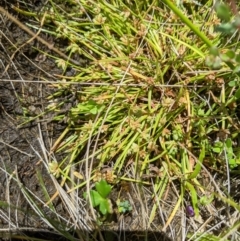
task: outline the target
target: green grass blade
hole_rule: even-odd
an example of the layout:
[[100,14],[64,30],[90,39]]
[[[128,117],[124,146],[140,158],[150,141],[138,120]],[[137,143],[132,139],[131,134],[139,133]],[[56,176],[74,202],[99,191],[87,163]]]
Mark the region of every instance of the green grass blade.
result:
[[204,161],[205,153],[205,145],[202,145],[202,147],[198,162],[197,163],[194,170],[188,177],[188,179],[192,179],[196,178],[199,173],[200,173],[202,165],[203,159]]
[[174,3],[173,3],[169,0],[162,0],[162,2],[166,4],[182,21],[184,23],[202,40],[208,47],[213,47],[213,46],[212,42],[208,39],[206,35],[197,28],[183,13],[176,7]]

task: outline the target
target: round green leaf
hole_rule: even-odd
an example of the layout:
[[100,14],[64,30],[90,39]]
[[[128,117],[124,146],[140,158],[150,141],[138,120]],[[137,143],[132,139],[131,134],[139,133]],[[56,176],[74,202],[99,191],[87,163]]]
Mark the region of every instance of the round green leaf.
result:
[[100,195],[104,198],[106,198],[109,194],[111,191],[111,186],[105,181],[107,180],[101,180],[101,181],[96,183],[96,189]]
[[102,201],[99,206],[99,209],[102,214],[105,215],[108,213],[112,213],[113,211],[111,201],[109,199],[106,199],[102,200]]
[[218,17],[222,20],[227,22],[230,21],[231,16],[231,12],[229,7],[228,6],[228,5],[221,3],[217,3],[215,9],[216,7],[216,12]]

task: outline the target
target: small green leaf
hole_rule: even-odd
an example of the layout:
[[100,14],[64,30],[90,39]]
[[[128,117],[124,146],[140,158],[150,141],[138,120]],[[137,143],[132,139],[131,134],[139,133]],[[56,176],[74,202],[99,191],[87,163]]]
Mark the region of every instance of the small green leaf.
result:
[[90,192],[90,196],[93,207],[95,207],[99,205],[99,204],[105,200],[99,193],[94,190],[91,190]]
[[112,205],[110,200],[108,199],[104,199],[100,204],[99,209],[102,214],[105,215],[108,213],[111,213],[109,214],[113,213]]
[[233,73],[235,74],[240,72],[240,66],[239,65],[237,66],[233,69]]
[[107,184],[106,180],[101,180],[101,181],[96,183],[96,189],[100,195],[104,198],[106,198],[109,194],[111,191],[111,186],[108,184]]
[[236,92],[234,96],[238,99],[240,99],[240,87]]
[[230,138],[227,138],[226,142],[224,143],[226,143],[226,147],[229,149],[230,148],[232,148],[232,142]]
[[98,109],[95,105],[93,108],[88,111],[92,114],[95,115],[98,113]]
[[237,159],[228,159],[228,162],[230,169],[233,169],[238,166],[236,160]]
[[[231,81],[228,83],[229,87],[235,87],[237,83],[234,79],[233,81]],[[240,69],[239,70],[240,72]]]
[[227,22],[230,21],[231,16],[231,12],[229,7],[228,6],[228,5],[221,3],[217,3],[215,9],[218,17],[222,20]]
[[238,63],[240,63],[240,54],[236,54],[235,57],[235,61]]
[[205,110],[203,109],[198,109],[198,113],[197,111],[198,116],[205,116]]
[[233,169],[239,166],[240,166],[240,158],[236,158],[236,159],[229,160],[229,165],[231,169]]
[[221,24],[215,27],[215,31],[220,32],[224,34],[233,34],[236,30],[236,28],[230,23],[225,23]]
[[231,59],[235,58],[235,52],[232,50],[228,50],[225,54]]
[[215,142],[213,147],[212,148],[213,152],[218,153],[218,154],[222,152],[223,148],[223,143],[218,141],[219,142]]

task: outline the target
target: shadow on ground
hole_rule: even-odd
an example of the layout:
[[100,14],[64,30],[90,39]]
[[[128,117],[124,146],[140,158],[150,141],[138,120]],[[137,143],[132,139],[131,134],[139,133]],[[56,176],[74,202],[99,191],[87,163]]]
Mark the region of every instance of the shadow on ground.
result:
[[[165,233],[161,232],[139,231],[112,231],[104,230],[100,232],[94,232],[90,234],[85,234],[83,235],[84,241],[119,241],[173,241],[168,237],[167,237]],[[2,236],[0,235],[4,241],[5,240],[17,241],[22,240],[36,240],[53,241],[51,240],[58,241],[63,241],[72,240],[54,233],[48,232],[43,232],[45,231],[39,232],[26,232],[19,234],[10,235],[9,233]],[[82,240],[78,238],[77,238],[74,240]]]

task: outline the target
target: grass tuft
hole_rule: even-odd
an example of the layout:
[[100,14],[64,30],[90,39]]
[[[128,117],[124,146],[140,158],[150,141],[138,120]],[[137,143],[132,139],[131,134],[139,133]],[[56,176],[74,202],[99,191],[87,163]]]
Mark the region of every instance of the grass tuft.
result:
[[[68,60],[53,56],[62,72],[53,86],[58,90],[48,98],[49,106],[44,115],[50,111],[55,113],[53,121],[66,123],[66,129],[52,147],[51,154],[64,154],[63,160],[52,160],[48,157],[45,161],[57,190],[56,195],[50,198],[39,175],[39,180],[43,190],[47,206],[54,212],[53,200],[59,195],[67,209],[73,223],[80,211],[76,206],[81,204],[91,220],[83,226],[91,229],[101,225],[106,226],[111,223],[101,202],[119,217],[126,217],[113,208],[115,202],[122,203],[127,200],[129,212],[139,214],[140,225],[128,224],[130,230],[141,229],[158,229],[169,232],[177,221],[176,234],[171,237],[176,240],[178,230],[184,239],[198,227],[200,232],[191,236],[188,240],[206,240],[198,236],[208,231],[206,216],[214,216],[214,203],[218,197],[228,206],[238,209],[239,205],[227,196],[231,194],[215,181],[213,176],[215,172],[229,176],[232,169],[239,167],[238,148],[235,144],[238,140],[239,123],[236,108],[236,87],[228,83],[237,77],[231,70],[228,64],[223,64],[219,70],[213,70],[206,66],[206,58],[210,58],[209,47],[216,46],[220,53],[233,46],[223,46],[221,34],[214,32],[214,26],[219,20],[212,10],[212,1],[202,3],[161,1],[91,1],[82,0],[65,2],[49,1],[48,9],[43,9],[35,18],[40,21],[43,15],[45,20],[42,30],[54,36],[56,40],[65,41]],[[239,229],[239,222],[235,220],[226,232],[210,233],[212,240],[225,240]],[[111,187],[110,196],[114,203],[94,190],[104,179]],[[190,218],[185,211],[187,206],[191,206],[196,216]],[[90,196],[88,206],[83,197],[84,191]],[[75,74],[71,76],[66,75],[68,68],[72,68]],[[72,103],[67,110],[63,111],[63,106],[68,102]],[[118,221],[110,228],[121,229]],[[182,229],[183,225],[189,225],[190,231]],[[75,227],[80,228],[83,224],[81,219]],[[102,212],[96,210],[99,204]],[[238,48],[238,43],[234,43],[234,47]],[[209,195],[214,192],[214,198]],[[189,219],[194,223],[188,224]],[[71,94],[74,98],[68,99]]]

